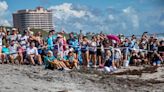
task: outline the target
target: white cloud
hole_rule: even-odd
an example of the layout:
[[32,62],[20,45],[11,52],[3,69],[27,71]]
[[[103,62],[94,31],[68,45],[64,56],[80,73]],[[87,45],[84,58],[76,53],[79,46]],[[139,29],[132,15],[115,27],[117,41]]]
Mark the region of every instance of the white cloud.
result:
[[[161,14],[161,12],[152,13],[154,12],[153,10],[142,12],[136,10],[136,8],[130,6],[124,9],[108,8],[105,10],[101,10],[86,6],[81,7],[77,5],[77,6],[70,3],[63,3],[63,4],[51,6],[49,9],[53,10],[54,23],[57,27],[57,31],[59,28],[59,32],[61,27],[64,27],[67,32],[72,32],[70,31],[78,32],[80,29],[86,32],[93,32],[97,33],[101,31],[103,31],[107,33],[115,33],[113,34],[121,33],[125,33],[125,35],[134,34],[140,34],[144,31],[147,30],[153,32],[153,28],[154,29],[158,28],[160,31],[160,27],[162,26],[164,26],[164,22],[162,20],[160,23],[159,18],[159,17]],[[161,26],[159,27],[158,26],[159,24]]]
[[6,2],[7,1],[0,1],[0,12],[3,12],[7,10],[8,6]]
[[83,29],[83,25],[81,23],[77,22],[76,21],[73,25],[80,30]]
[[68,19],[68,18],[73,16],[74,17],[80,18],[86,15],[86,11],[81,10],[79,11],[78,11],[74,9],[73,8],[71,3],[62,3],[64,4],[53,6],[52,5],[49,9],[53,10],[54,14],[53,16],[56,18],[61,19]]
[[133,27],[138,28],[139,26],[139,19],[137,15],[133,15],[132,17],[131,15],[133,26]]
[[122,28],[125,30],[127,28],[126,23],[122,22]]
[[11,25],[8,20],[4,19],[1,19],[0,21],[0,25],[5,26],[11,26]]
[[132,8],[132,7],[128,7],[122,10],[125,15],[129,18],[130,18],[131,21],[134,28],[138,28],[139,26],[139,18],[135,10],[135,9]]
[[0,17],[3,17],[5,14],[8,7],[8,6],[6,2],[7,1],[0,1]]
[[123,8],[123,12],[128,14],[129,13],[131,12],[131,7],[129,7],[124,9]]
[[114,16],[110,14],[108,17],[110,20],[114,20]]
[[164,20],[162,21],[161,21],[158,23],[162,26],[164,26]]
[[0,1],[0,25],[7,26],[11,26],[11,25],[8,20],[5,19],[6,13],[7,13],[8,5],[6,1]]
[[47,9],[49,9],[53,11],[53,15],[55,19],[56,18],[62,20],[66,20],[72,17],[79,18],[83,18],[86,19],[83,17],[88,17],[94,19],[92,20],[96,20],[96,18],[91,12],[86,10],[85,8],[83,9],[77,9],[70,3],[64,3],[60,5],[51,6]]

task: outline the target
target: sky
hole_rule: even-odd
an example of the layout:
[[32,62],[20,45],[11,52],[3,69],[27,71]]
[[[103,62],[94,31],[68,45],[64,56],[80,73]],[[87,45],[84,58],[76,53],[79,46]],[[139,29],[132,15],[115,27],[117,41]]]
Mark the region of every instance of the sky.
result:
[[0,0],[0,25],[11,26],[13,25],[12,20],[12,13],[16,12],[17,10],[26,9],[34,9],[38,6],[41,6],[47,9],[49,9],[53,11],[53,20],[54,26],[57,31],[59,31],[63,29],[68,32],[76,32],[82,29],[84,33],[89,32],[93,32],[97,33],[101,31],[105,32],[106,33],[117,34],[121,34],[121,33],[126,35],[137,34],[137,35],[143,33],[144,31],[148,31],[150,33],[164,33],[164,0]]

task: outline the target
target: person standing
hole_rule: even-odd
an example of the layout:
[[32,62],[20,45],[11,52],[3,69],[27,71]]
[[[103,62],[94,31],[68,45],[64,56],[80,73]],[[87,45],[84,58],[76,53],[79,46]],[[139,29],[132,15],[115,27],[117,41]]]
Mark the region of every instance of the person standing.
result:
[[93,36],[91,40],[91,42],[89,46],[91,47],[89,49],[90,59],[93,63],[93,68],[94,68],[98,67],[96,66],[97,62],[97,45],[96,40],[97,42],[96,36]]
[[90,67],[89,62],[89,49],[88,51],[89,42],[86,36],[84,36],[82,41],[81,44],[81,49],[82,55],[83,65],[89,67]]

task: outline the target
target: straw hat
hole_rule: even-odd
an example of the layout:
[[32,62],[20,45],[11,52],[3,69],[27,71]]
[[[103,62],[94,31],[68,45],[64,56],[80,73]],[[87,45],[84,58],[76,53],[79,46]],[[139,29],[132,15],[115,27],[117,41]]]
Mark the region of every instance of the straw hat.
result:
[[13,32],[14,31],[18,30],[16,28],[12,28]]

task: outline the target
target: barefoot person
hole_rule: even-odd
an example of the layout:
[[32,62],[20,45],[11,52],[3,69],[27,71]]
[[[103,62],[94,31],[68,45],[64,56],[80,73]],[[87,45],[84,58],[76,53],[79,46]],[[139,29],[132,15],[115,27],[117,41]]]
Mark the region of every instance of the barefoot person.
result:
[[94,68],[98,67],[96,66],[97,62],[97,44],[96,39],[97,41],[96,36],[93,36],[91,40],[91,43],[89,44],[90,48],[89,49],[90,59],[93,63],[92,67]]
[[48,51],[46,56],[44,57],[45,69],[54,69],[55,68],[61,70],[59,69],[63,69],[62,65],[61,67],[57,60],[53,55],[52,51]]
[[12,40],[9,47],[10,54],[9,55],[9,62],[10,60],[12,64],[15,64],[16,63],[15,60],[18,60],[20,64],[21,63],[24,62],[22,60],[23,56],[22,56],[20,52],[19,54],[19,48],[18,44],[15,43],[15,40]]
[[[2,47],[3,43],[2,45],[3,39],[5,37],[5,33],[3,32],[3,28],[1,26],[0,31],[0,57],[3,59],[4,58],[2,52]],[[4,63],[2,60],[2,65]]]
[[77,60],[75,55],[74,55],[73,51],[70,51],[66,57],[65,55],[65,59],[64,62],[69,69],[71,69],[75,67],[76,68],[77,68],[78,62],[78,60]]
[[6,44],[6,46],[3,46],[2,51],[2,56],[1,54],[2,60],[2,64],[4,64],[4,60],[6,59],[6,63],[10,63],[8,61],[10,52],[9,49],[9,44]]
[[31,43],[29,48],[27,48],[27,56],[30,61],[30,64],[31,62],[34,66],[35,64],[35,60],[37,60],[38,64],[42,65],[40,64],[42,64],[42,60],[40,54],[38,54],[38,50],[35,46],[35,43],[31,42],[33,43]]
[[81,44],[81,49],[82,55],[83,65],[89,67],[90,67],[89,62],[89,53],[88,48],[89,42],[86,36],[84,36],[82,41]]

